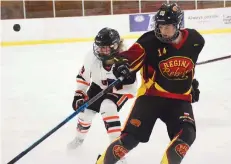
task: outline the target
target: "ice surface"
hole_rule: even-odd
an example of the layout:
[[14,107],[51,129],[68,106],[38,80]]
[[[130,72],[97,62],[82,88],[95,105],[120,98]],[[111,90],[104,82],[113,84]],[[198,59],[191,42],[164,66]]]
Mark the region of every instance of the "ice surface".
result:
[[[1,133],[2,145],[2,157],[1,162],[6,163],[41,137],[69,115],[73,112],[71,106],[73,95],[75,88],[75,77],[80,67],[84,56],[87,51],[92,48],[92,43],[74,43],[72,44],[47,45],[9,47],[1,49],[1,117],[2,129]],[[183,162],[183,164],[231,164],[231,159],[230,155],[231,139],[231,105],[230,101],[231,95],[231,59],[221,61],[196,67],[196,76],[199,80],[201,93],[200,102],[193,105],[197,128],[197,138],[195,142]],[[83,145],[78,149],[70,152],[66,150],[66,144],[74,138],[75,133],[76,117],[69,122],[50,137],[17,162],[20,164],[61,164],[65,163],[72,164],[94,164],[98,154],[104,150],[108,143],[106,132],[102,121],[99,114],[94,120],[90,131]],[[140,145],[130,153],[127,159],[129,164],[144,164],[159,163],[166,147],[169,142],[165,126],[161,121],[157,121],[150,140],[148,143]],[[205,35],[206,43],[205,47],[198,60],[201,61],[231,54],[231,49],[230,44],[231,34],[218,34],[216,35]],[[129,112],[133,100],[130,100],[124,107],[120,113],[123,123]],[[125,41],[129,47],[134,41],[134,40]]]

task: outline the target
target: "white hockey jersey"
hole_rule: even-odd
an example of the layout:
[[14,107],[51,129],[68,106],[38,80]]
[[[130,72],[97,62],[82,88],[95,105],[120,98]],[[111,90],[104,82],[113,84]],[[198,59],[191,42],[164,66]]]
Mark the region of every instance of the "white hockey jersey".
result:
[[[108,80],[113,81],[111,80],[116,80],[116,78],[113,73],[113,70],[112,72],[114,65],[110,70],[106,70],[103,66],[103,64],[93,53],[93,51],[90,51],[86,56],[82,67],[78,74],[76,78],[77,86],[77,90],[81,90],[85,92],[86,94],[87,90],[91,84],[93,82],[98,85],[101,89],[103,89],[107,88]],[[133,84],[125,85],[123,85],[122,89],[119,90],[113,89],[113,93],[121,94],[125,94],[128,95],[129,98],[135,96],[137,89],[137,79]]]

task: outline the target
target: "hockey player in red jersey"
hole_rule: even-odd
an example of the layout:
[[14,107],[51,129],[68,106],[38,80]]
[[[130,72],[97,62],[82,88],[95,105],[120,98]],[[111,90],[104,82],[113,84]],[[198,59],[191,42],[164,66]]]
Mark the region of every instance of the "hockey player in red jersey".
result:
[[[127,51],[121,53],[120,55],[128,59],[130,67],[130,74],[141,70],[142,84],[138,91],[138,95],[122,132],[121,136],[109,145],[104,154],[98,159],[97,164],[113,164],[126,155],[141,142],[148,142],[156,121],[159,118],[166,124],[168,135],[171,141],[164,154],[162,159],[161,164],[180,164],[196,137],[196,127],[191,103],[199,100],[198,82],[194,78],[195,65],[199,55],[204,46],[204,38],[194,29],[180,29],[181,20],[183,15],[181,10],[177,4],[163,4],[155,15],[155,30],[144,33]],[[144,163],[154,163],[152,162],[144,159]],[[125,76],[129,74],[120,75]]]
[[[116,55],[120,52],[124,50],[123,40],[120,37],[119,33],[115,29],[107,28],[102,28],[98,33],[96,37],[93,45],[93,49],[86,55],[84,63],[76,78],[77,87],[72,105],[74,110],[78,110],[79,106],[96,95],[117,79],[118,75],[117,70],[123,69],[127,67],[121,63],[126,63],[123,58],[116,58]],[[125,79],[109,93],[99,99],[78,115],[78,121],[77,126],[76,137],[68,145],[69,148],[72,149],[76,148],[82,144],[91,126],[92,120],[97,113],[101,113],[110,142],[111,142],[120,136],[121,130],[121,126],[120,119],[118,113],[128,99],[133,97],[136,92],[137,88],[137,84],[135,74],[130,77]],[[121,163],[125,163],[125,160],[121,160]],[[119,64],[120,68],[117,67]]]

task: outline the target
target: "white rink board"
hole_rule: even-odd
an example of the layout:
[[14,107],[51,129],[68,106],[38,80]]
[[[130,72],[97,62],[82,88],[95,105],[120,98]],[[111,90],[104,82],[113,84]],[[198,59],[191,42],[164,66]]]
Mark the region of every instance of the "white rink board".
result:
[[190,10],[186,12],[185,13],[185,21],[186,27],[194,28],[202,30],[216,29],[225,28],[230,28],[231,26],[231,8],[217,8],[219,9],[214,9],[196,10]]
[[[129,17],[128,13],[123,15],[98,16],[78,17],[56,18],[33,19],[9,20],[1,20],[2,36],[1,35],[2,42],[30,41],[37,40],[65,39],[78,38],[85,38],[94,37],[99,30],[104,27],[111,27],[117,29],[122,36],[129,35],[141,34],[144,32],[137,32],[131,33],[129,30]],[[218,29],[231,28],[231,8],[219,8],[217,9],[189,10],[185,12],[185,27],[190,28],[195,28],[198,30],[214,30]],[[21,24],[21,31],[17,32],[13,31],[13,24]]]

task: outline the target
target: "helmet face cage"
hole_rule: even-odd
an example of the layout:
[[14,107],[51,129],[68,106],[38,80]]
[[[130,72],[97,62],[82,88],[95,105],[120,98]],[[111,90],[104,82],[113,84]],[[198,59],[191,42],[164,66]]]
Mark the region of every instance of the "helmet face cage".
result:
[[99,31],[98,35],[95,37],[95,41],[93,45],[93,50],[94,54],[99,60],[104,61],[112,59],[119,51],[120,43],[120,38],[119,34],[116,30],[108,28],[103,28],[103,29]]
[[[178,6],[175,3],[170,5],[168,4],[163,4],[157,13],[154,18],[155,20],[155,27],[154,31],[157,38],[162,42],[166,43],[170,43],[176,39],[179,35],[180,27],[182,22],[183,14]],[[168,24],[172,24],[175,28],[176,30],[173,36],[169,38],[167,38],[163,37],[160,30],[159,25],[166,25]]]

